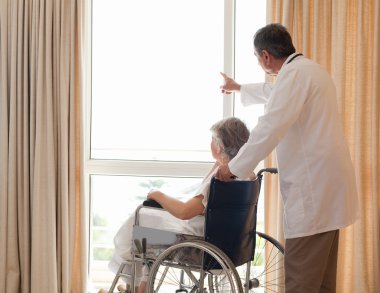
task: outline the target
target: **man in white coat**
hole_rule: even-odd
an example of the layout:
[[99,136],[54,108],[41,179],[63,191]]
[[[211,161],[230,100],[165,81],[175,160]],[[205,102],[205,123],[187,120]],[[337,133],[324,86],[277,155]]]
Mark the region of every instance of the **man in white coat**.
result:
[[217,175],[219,179],[228,181],[235,177],[246,178],[254,169],[272,150],[276,148],[281,193],[284,207],[285,261],[285,292],[292,293],[335,292],[339,229],[352,224],[358,217],[357,196],[354,172],[350,156],[341,125],[338,111],[335,86],[329,74],[319,65],[295,52],[291,37],[286,28],[279,24],[270,24],[257,31],[254,37],[254,52],[260,65],[266,73],[277,76],[274,84],[256,84],[240,85],[223,73],[224,84],[221,88],[223,93],[240,92],[242,103],[246,105],[261,103],[265,103],[265,114],[259,118],[257,126],[252,130],[248,141],[240,150],[234,159],[219,168]]

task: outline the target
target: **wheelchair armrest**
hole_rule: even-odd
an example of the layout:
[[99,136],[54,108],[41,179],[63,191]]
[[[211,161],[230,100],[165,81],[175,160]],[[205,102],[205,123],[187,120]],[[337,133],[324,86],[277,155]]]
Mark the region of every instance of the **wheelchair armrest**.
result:
[[138,226],[139,225],[140,211],[142,208],[147,207],[145,208],[150,208],[163,209],[163,207],[157,202],[153,200],[147,199],[148,200],[144,200],[143,203],[138,206],[135,211],[135,222],[134,224]]
[[149,207],[160,208],[162,209],[163,208],[159,203],[154,200],[146,200],[143,202],[143,206]]

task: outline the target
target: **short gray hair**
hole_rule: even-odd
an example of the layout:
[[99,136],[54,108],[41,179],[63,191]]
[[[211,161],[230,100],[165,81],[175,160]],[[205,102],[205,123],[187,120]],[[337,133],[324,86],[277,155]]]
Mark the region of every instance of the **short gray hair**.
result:
[[267,25],[256,32],[254,36],[254,43],[255,51],[262,57],[262,51],[265,50],[269,52],[274,58],[279,59],[288,57],[296,51],[292,42],[292,38],[286,28],[282,25],[278,23],[273,23]]
[[228,161],[235,157],[240,149],[248,140],[250,133],[245,123],[238,118],[234,117],[230,117],[222,120],[214,124],[210,129],[212,133],[217,145],[221,147],[222,151],[227,157]]

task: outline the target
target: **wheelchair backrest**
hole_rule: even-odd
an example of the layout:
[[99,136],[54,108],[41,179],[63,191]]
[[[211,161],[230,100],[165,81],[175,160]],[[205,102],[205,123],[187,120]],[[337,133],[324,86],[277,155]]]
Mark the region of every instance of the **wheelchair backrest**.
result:
[[205,217],[205,240],[217,246],[231,259],[235,266],[243,264],[252,259],[255,246],[256,218],[257,212],[257,205],[260,189],[260,179],[249,181],[239,181],[223,182],[213,178],[211,182],[208,202]]

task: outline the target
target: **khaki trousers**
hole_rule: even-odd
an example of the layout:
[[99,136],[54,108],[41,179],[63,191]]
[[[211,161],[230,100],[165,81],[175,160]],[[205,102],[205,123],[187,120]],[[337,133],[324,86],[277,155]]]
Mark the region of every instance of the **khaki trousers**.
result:
[[331,293],[336,292],[336,280],[337,262],[339,235],[339,230],[336,230],[305,237],[287,239],[285,245],[285,293]]

